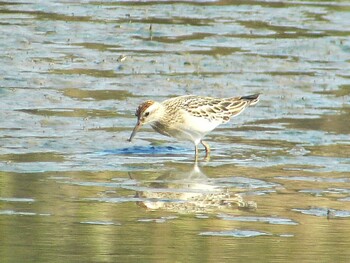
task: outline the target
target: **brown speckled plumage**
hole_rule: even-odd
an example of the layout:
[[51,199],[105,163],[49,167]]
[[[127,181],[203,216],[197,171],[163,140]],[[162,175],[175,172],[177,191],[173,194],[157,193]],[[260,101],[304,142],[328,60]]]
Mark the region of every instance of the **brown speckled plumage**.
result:
[[228,122],[230,118],[239,115],[247,106],[256,104],[259,100],[259,94],[246,96],[227,98],[219,98],[205,97],[190,95],[177,97],[166,100],[161,103],[149,100],[139,105],[136,111],[138,122],[131,135],[129,141],[131,141],[135,134],[143,124],[150,123],[153,128],[158,132],[164,135],[171,136],[183,140],[189,140],[195,143],[196,157],[197,159],[198,145],[199,143],[203,144],[208,157],[210,150],[209,146],[201,140],[206,134],[214,129],[219,125]]
[[173,112],[181,109],[186,111],[193,116],[198,117],[205,118],[212,121],[213,120],[222,121],[220,122],[224,123],[228,122],[230,118],[235,116],[242,112],[247,106],[252,105],[257,103],[259,99],[259,94],[248,96],[242,97],[226,98],[220,99],[222,98],[203,97],[191,95],[179,97],[165,101],[162,104],[166,106],[169,112]]

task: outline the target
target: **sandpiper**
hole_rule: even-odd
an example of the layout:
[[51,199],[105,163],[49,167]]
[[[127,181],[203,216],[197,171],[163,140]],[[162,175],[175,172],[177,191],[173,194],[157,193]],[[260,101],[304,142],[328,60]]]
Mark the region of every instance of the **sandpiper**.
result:
[[215,129],[218,125],[226,123],[233,117],[237,116],[246,108],[250,105],[256,104],[259,100],[259,93],[254,95],[226,98],[221,98],[205,97],[190,95],[180,96],[166,100],[160,103],[155,101],[150,100],[146,101],[139,105],[136,111],[137,122],[128,141],[131,141],[139,129],[145,124],[150,124],[154,130],[164,135],[173,137],[182,140],[192,141],[195,146],[195,158],[198,159],[198,146],[200,142],[204,146],[206,153],[206,158],[209,158],[210,148],[208,144],[202,140],[205,135]]

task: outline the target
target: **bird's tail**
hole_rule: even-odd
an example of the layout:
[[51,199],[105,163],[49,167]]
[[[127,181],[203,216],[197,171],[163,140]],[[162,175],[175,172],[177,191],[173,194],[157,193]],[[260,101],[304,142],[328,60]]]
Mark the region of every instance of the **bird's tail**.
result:
[[[256,104],[259,100],[259,98],[260,94],[253,94],[255,95],[251,95],[239,97],[230,98],[232,103],[227,108],[229,109],[230,117],[234,117],[238,115],[244,111],[248,106]],[[229,120],[228,118],[227,121]]]
[[259,100],[260,94],[256,94],[252,95],[244,96],[240,97],[240,99],[245,100],[249,102],[249,105],[253,105],[257,103]]

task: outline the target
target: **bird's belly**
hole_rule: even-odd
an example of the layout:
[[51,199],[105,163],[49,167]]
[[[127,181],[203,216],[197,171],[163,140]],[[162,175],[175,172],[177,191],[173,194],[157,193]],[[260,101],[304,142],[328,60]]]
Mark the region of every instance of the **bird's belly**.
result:
[[222,123],[220,122],[215,120],[211,120],[204,118],[192,116],[187,116],[189,117],[185,118],[185,125],[187,128],[188,129],[198,133],[205,134],[206,134],[213,130],[219,125]]
[[185,140],[194,141],[194,137],[197,137],[201,135],[199,134],[194,134],[194,132],[187,129],[185,129],[185,127],[177,125],[161,125],[158,123],[156,123],[152,125],[152,128],[159,133],[164,135],[166,136],[173,137],[179,140]]
[[164,135],[170,136],[176,138],[180,140],[186,140],[191,141],[197,143],[209,132],[216,128],[221,123],[217,121],[212,121],[202,118],[191,116],[187,117],[183,119],[183,122],[178,122],[170,123],[166,125],[158,123],[154,123],[152,126],[156,131]]

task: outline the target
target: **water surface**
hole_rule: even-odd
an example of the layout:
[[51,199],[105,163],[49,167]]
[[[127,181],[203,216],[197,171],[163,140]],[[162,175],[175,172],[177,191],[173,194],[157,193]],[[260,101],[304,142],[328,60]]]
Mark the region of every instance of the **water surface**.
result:
[[[143,1],[12,1],[0,3],[0,73],[0,256],[3,262],[227,262],[240,261],[284,262],[303,261],[346,262],[350,256],[350,125],[350,74],[350,4],[346,1]],[[188,94],[222,97],[254,94],[262,93],[260,102],[247,110],[228,124],[219,127],[205,138],[212,148],[211,161],[200,161],[197,168],[193,162],[193,146],[158,134],[146,126],[139,132],[132,143],[126,142],[136,121],[134,113],[138,104],[148,99],[161,101],[170,97]]]

